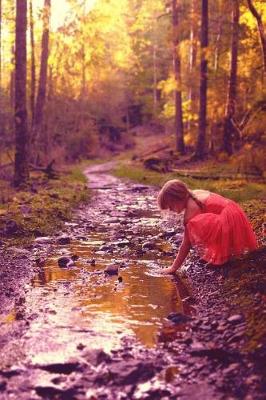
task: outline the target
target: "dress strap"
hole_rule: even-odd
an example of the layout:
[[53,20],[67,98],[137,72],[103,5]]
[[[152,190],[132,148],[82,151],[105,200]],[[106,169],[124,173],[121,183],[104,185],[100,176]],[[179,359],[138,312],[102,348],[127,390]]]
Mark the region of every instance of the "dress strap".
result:
[[199,208],[203,210],[204,208],[204,203],[201,201],[195,196],[190,192],[189,193],[189,197],[193,199],[192,200],[199,206]]

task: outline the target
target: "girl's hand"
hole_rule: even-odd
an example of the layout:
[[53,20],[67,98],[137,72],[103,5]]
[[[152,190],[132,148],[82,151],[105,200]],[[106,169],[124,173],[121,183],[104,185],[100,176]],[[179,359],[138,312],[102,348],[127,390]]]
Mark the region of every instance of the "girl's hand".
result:
[[176,268],[175,270],[171,265],[171,267],[165,268],[162,270],[162,274],[174,274],[176,272]]

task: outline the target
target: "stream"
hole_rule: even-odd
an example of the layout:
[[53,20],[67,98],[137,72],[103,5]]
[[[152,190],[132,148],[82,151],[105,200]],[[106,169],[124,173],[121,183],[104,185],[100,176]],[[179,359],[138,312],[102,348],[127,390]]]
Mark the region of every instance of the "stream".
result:
[[[51,383],[51,368],[53,373],[66,373],[64,369],[74,360],[81,360],[82,351],[101,351],[110,356],[116,352],[122,351],[127,341],[140,349],[156,349],[160,343],[173,338],[178,332],[186,329],[186,319],[195,312],[193,306],[186,302],[190,295],[189,287],[185,281],[160,274],[160,268],[170,265],[182,236],[182,227],[177,220],[175,227],[162,219],[157,207],[155,189],[148,186],[124,182],[108,174],[109,165],[89,167],[86,172],[92,193],[92,200],[76,212],[74,220],[66,224],[66,230],[53,238],[40,238],[36,240],[38,246],[51,241],[53,248],[52,254],[48,259],[43,261],[38,273],[27,287],[25,300],[5,318],[4,324],[7,331],[18,319],[26,322],[24,328],[8,343],[1,366],[19,371],[15,376],[26,370],[30,380],[29,386],[35,395],[31,398],[61,398],[60,386]],[[17,379],[9,381],[10,397],[15,396]],[[172,319],[184,316],[184,322],[177,325],[173,324]],[[36,387],[54,388],[55,392],[37,390]],[[25,399],[28,395],[29,387],[25,391]],[[58,370],[52,366],[61,365]],[[78,398],[73,396],[63,398]],[[20,399],[24,398],[20,393]]]
[[265,398],[265,363],[266,349],[264,344],[265,320],[265,249],[232,261],[227,266],[216,268],[203,264],[193,250],[176,276],[164,276],[161,269],[171,265],[182,239],[183,231],[182,216],[164,215],[159,212],[156,202],[157,188],[120,180],[110,174],[113,162],[89,167],[85,172],[91,192],[91,200],[76,210],[71,221],[65,223],[64,229],[50,237],[38,237],[32,246],[25,249],[10,248],[3,256],[2,265],[4,313],[0,315],[0,400],[51,400],[177,400],[230,400],[234,399],[261,400]]

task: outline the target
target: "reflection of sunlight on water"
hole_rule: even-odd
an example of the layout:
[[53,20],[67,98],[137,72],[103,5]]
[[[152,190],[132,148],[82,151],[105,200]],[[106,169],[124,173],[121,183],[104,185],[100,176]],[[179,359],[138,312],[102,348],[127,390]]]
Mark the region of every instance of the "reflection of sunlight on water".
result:
[[[158,264],[150,261],[136,262],[131,261],[130,266],[120,271],[122,282],[118,283],[117,277],[107,277],[103,274],[93,274],[96,269],[103,268],[109,260],[98,260],[96,267],[89,266],[79,261],[80,270],[65,270],[58,267],[54,259],[49,261],[44,269],[42,279],[36,278],[33,283],[41,295],[42,291],[46,292],[46,302],[48,302],[47,296],[50,289],[53,298],[55,288],[57,288],[56,301],[52,298],[49,303],[55,303],[56,314],[46,317],[45,324],[65,326],[73,326],[77,328],[90,330],[85,339],[87,343],[94,348],[99,344],[107,350],[116,346],[120,341],[121,336],[134,334],[138,340],[147,346],[154,346],[157,341],[157,335],[167,315],[172,312],[182,312],[183,308],[177,286],[169,277],[162,276],[158,271]],[[68,342],[73,339],[67,330],[64,337],[60,337],[60,341]],[[79,246],[71,245],[71,250],[79,255]],[[88,248],[86,256],[91,256]],[[87,276],[84,284],[84,272]],[[34,301],[38,303],[36,296]]]
[[[158,258],[158,253],[150,251],[144,254],[141,260],[135,259],[130,253],[129,260],[118,254],[111,254],[96,251],[108,238],[105,233],[94,233],[79,241],[74,241],[68,246],[59,246],[58,254],[50,258],[43,269],[33,280],[33,290],[28,294],[25,305],[28,313],[36,316],[32,319],[27,335],[28,339],[26,352],[32,361],[36,363],[61,362],[76,354],[77,346],[81,343],[89,349],[96,349],[101,348],[107,352],[121,346],[121,340],[126,336],[133,336],[146,346],[151,347],[157,344],[160,333],[164,328],[166,317],[172,312],[186,312],[181,299],[189,295],[187,288],[181,282],[177,284],[171,277],[163,276],[160,272],[160,267],[167,263],[169,259],[162,257]],[[136,218],[135,226],[145,227],[148,239],[153,229],[158,227],[158,219],[152,215],[151,210],[143,210],[141,217],[133,214],[131,218]],[[108,277],[103,272],[105,266],[115,261],[122,263],[127,267],[119,270],[120,283],[116,276]],[[74,267],[63,269],[59,267],[57,261],[60,256],[69,256],[74,254],[80,256]],[[159,238],[157,244],[157,249],[168,251],[172,246],[168,243],[161,243]],[[127,206],[120,205],[120,213],[125,210]],[[91,259],[97,260],[95,265],[91,265]],[[174,221],[170,220],[171,229]],[[177,225],[181,217],[175,221]]]

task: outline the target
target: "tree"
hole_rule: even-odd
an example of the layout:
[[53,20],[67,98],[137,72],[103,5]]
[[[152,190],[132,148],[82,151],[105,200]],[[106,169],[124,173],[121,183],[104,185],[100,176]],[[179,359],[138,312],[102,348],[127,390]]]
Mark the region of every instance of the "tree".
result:
[[[192,0],[191,4],[190,15],[190,40],[189,63],[189,79],[190,83],[189,92],[190,108],[190,112],[192,116],[192,120],[197,112],[198,107],[197,102],[198,104],[198,96],[196,88],[196,78],[198,81],[198,75],[196,72],[197,61],[198,45],[198,13],[197,0]],[[190,122],[189,120],[188,128],[191,128]]]
[[201,52],[200,59],[201,57],[200,66],[200,92],[199,119],[198,136],[195,154],[193,158],[200,159],[204,159],[206,136],[206,131],[207,109],[207,84],[208,62],[207,54],[208,46],[208,0],[202,0],[201,5],[201,39],[200,37]]
[[47,75],[48,67],[49,45],[49,31],[51,7],[51,0],[44,0],[43,28],[42,40],[41,49],[41,60],[39,82],[38,90],[35,109],[34,113],[33,130],[33,142],[38,143],[41,127],[43,120],[44,110],[46,97]]
[[224,125],[223,148],[230,156],[232,153],[232,135],[235,129],[233,120],[235,112],[236,105],[237,91],[237,67],[238,63],[237,58],[238,58],[239,36],[239,0],[233,0],[232,7],[232,31],[231,52],[231,56],[230,75],[229,79],[227,100],[225,118]]
[[184,139],[183,116],[182,107],[182,100],[181,77],[181,63],[179,45],[179,23],[180,15],[179,17],[180,10],[180,6],[177,2],[177,0],[172,0],[172,10],[173,32],[173,63],[174,67],[175,89],[174,93],[175,99],[175,120],[176,142],[176,148],[182,155],[185,152]]
[[36,76],[35,55],[35,49],[34,30],[33,9],[33,7],[32,0],[30,0],[30,32],[31,52],[31,92],[30,101],[31,107],[32,121],[32,125],[34,120],[35,106],[35,101],[36,81]]
[[26,41],[27,19],[27,0],[16,0],[16,38],[15,61],[15,127],[16,139],[15,162],[14,185],[17,187],[26,183],[29,177],[28,162],[28,143],[27,120],[26,97]]
[[2,0],[0,0],[0,89],[1,91],[2,83]]
[[247,0],[248,5],[249,9],[253,15],[256,19],[259,33],[261,45],[263,61],[264,73],[265,76],[266,72],[266,37],[263,24],[262,17],[258,12],[255,7],[251,0]]

